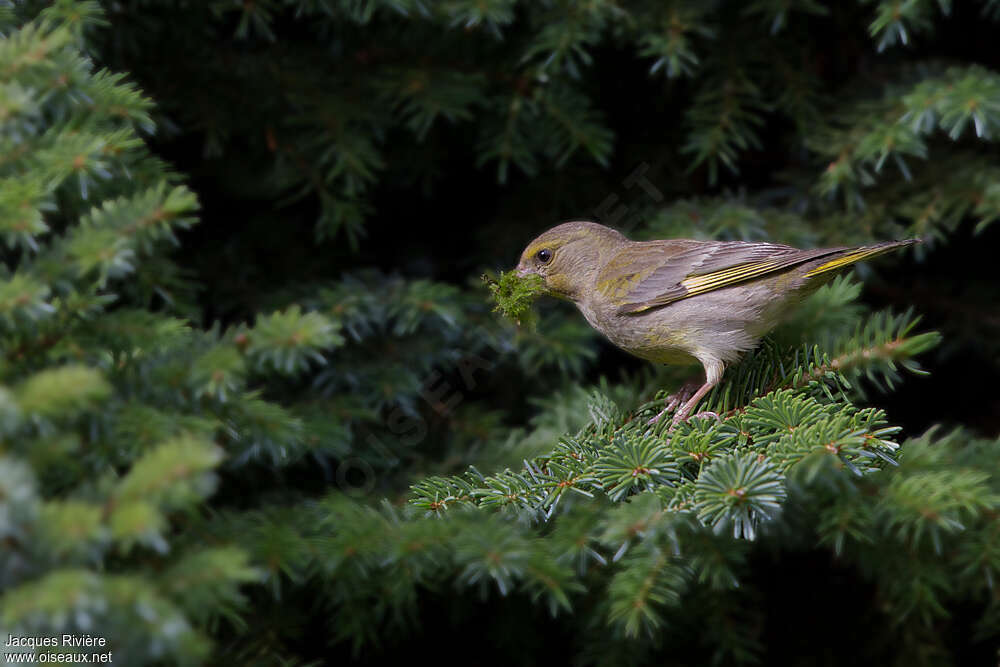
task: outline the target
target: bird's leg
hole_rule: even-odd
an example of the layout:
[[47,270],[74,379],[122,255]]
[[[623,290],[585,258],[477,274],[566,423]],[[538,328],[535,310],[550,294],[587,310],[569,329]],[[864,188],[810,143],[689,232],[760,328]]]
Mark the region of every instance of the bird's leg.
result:
[[[706,373],[706,382],[698,387],[695,383],[687,383],[677,392],[668,397],[667,402],[663,410],[646,423],[651,424],[657,423],[668,411],[675,410],[670,429],[671,432],[677,424],[690,418],[696,418],[713,417],[718,420],[718,414],[706,411],[691,415],[691,413],[698,403],[720,380],[723,374],[724,366],[722,362],[711,359],[703,361]],[[693,389],[697,386],[697,390]]]
[[691,415],[691,413],[701,399],[718,384],[721,379],[724,369],[724,365],[721,361],[711,359],[702,361],[706,372],[706,381],[679,410],[674,413],[671,426],[671,430],[678,424],[692,417],[699,418],[712,416],[719,421],[719,416],[712,412],[706,411]]
[[717,384],[707,381],[694,394],[679,410],[675,412],[672,420],[671,429],[678,424],[691,418],[714,417],[719,420],[719,416],[712,412],[707,411],[698,413],[694,415],[690,414],[699,401]]

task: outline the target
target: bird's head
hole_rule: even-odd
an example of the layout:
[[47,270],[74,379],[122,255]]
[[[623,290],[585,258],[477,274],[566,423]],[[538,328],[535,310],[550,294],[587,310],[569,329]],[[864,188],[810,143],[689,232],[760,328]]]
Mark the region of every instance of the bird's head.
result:
[[615,230],[592,222],[567,222],[548,230],[530,242],[523,252],[517,268],[518,275],[523,276],[534,274],[541,276],[549,293],[562,298],[577,301],[592,289],[598,274],[603,265],[629,240]]

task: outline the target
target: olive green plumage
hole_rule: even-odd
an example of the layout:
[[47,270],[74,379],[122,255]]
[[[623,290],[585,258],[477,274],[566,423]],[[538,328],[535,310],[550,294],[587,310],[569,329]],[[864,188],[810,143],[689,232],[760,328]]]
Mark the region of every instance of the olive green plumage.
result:
[[589,222],[567,222],[545,232],[526,246],[518,266],[519,275],[541,275],[548,294],[573,301],[590,324],[623,350],[650,361],[674,364],[700,362],[706,370],[706,383],[675,413],[674,422],[686,419],[696,404],[721,378],[725,365],[756,344],[797,302],[824,283],[842,267],[914,243],[916,239],[865,246],[803,250],[772,243],[679,240],[631,241],[613,229]]

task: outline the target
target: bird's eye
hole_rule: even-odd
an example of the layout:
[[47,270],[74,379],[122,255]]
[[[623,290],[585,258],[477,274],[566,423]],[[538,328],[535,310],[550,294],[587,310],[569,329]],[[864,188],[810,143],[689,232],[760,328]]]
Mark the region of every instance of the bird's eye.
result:
[[548,263],[552,258],[552,254],[551,250],[547,249],[539,250],[536,256],[539,261],[544,264]]

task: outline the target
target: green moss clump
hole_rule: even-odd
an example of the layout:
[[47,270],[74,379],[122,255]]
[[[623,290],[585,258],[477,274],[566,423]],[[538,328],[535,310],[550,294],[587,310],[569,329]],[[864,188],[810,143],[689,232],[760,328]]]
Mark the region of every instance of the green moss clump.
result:
[[537,316],[531,308],[533,301],[546,292],[543,279],[536,274],[525,276],[520,276],[514,271],[502,272],[496,280],[485,274],[482,277],[497,304],[493,310],[521,326],[532,328],[537,324]]

